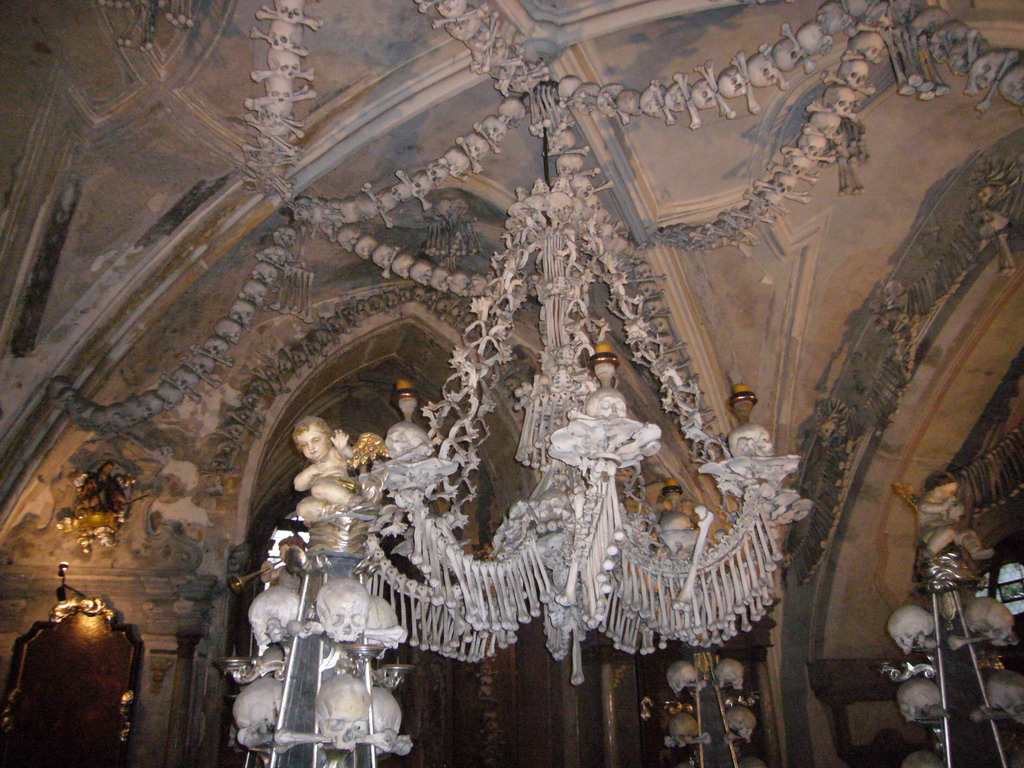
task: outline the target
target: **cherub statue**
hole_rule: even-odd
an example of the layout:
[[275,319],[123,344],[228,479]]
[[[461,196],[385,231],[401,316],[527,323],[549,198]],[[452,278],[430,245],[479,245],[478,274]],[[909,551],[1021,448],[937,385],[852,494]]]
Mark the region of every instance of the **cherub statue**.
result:
[[349,435],[340,429],[332,430],[322,418],[310,416],[300,420],[293,431],[293,440],[310,464],[293,479],[296,491],[309,491],[310,495],[300,501],[295,511],[309,526],[326,517],[345,513],[358,515],[362,506],[379,503],[381,481],[370,483],[350,477],[350,471],[362,468],[374,458],[388,456],[382,440],[371,433],[362,434],[354,447],[349,445]]
[[969,528],[962,527],[965,510],[957,498],[958,482],[949,472],[937,472],[926,478],[923,497],[916,500],[905,486],[897,486],[896,491],[917,511],[919,526],[919,545],[926,556],[933,557],[952,544],[958,545],[975,560],[988,560],[994,555],[993,550],[984,548],[976,532]]

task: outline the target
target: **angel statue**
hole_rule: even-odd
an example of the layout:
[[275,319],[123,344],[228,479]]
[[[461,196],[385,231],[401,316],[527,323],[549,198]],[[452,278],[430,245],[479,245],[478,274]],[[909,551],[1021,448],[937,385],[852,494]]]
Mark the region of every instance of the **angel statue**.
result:
[[924,493],[919,499],[913,495],[912,489],[907,486],[895,484],[893,489],[917,512],[919,527],[919,548],[926,557],[934,557],[952,544],[959,546],[976,561],[991,559],[994,553],[992,549],[984,548],[977,533],[964,525],[965,510],[957,498],[958,484],[954,476],[947,472],[935,472],[925,480]]
[[340,429],[334,430],[320,417],[309,416],[299,420],[293,431],[293,442],[310,464],[293,479],[296,491],[308,491],[309,495],[301,500],[296,508],[296,514],[311,528],[311,545],[314,541],[313,533],[317,528],[322,535],[329,528],[347,540],[354,523],[373,521],[379,509],[384,483],[384,467],[369,472],[366,467],[376,459],[389,456],[383,440],[372,433],[363,433],[352,447],[347,433]]

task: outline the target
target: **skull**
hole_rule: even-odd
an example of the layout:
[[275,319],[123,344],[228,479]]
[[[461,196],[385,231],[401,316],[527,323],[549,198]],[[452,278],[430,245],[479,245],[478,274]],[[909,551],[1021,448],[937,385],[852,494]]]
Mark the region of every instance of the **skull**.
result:
[[993,645],[1000,646],[1015,644],[1019,641],[1013,631],[1014,621],[1014,616],[1004,604],[993,598],[987,597],[976,597],[964,607],[965,619],[969,629],[974,633],[983,635],[989,638]]
[[665,101],[666,89],[658,80],[652,80],[650,85],[642,94],[640,100],[640,106],[642,111],[648,116],[660,118],[665,116]]
[[377,248],[378,243],[375,238],[370,235],[362,235],[356,242],[354,249],[356,254],[365,259],[371,259],[373,251]]
[[691,715],[685,712],[680,712],[672,716],[669,722],[668,729],[669,736],[666,740],[666,746],[684,746],[693,742],[698,736],[699,729],[696,719]]
[[589,82],[584,82],[577,87],[572,95],[572,106],[584,114],[591,114],[597,107],[597,101],[601,88],[597,83]]
[[691,100],[696,108],[702,110],[713,108],[718,104],[713,90],[711,84],[704,79],[700,77],[690,90]]
[[602,87],[597,94],[596,105],[597,110],[607,117],[614,117],[617,113],[617,107],[615,103],[615,98],[625,89],[623,85],[616,83],[612,83]]
[[996,49],[979,56],[971,66],[968,75],[968,83],[964,91],[965,95],[974,95],[989,88],[1007,65],[1015,62],[1019,55],[1018,51],[1010,49]]
[[351,250],[361,235],[361,231],[357,227],[350,225],[346,225],[337,230],[335,241],[344,248]]
[[989,706],[993,709],[1000,710],[1008,714],[1019,723],[1024,719],[1024,676],[1009,670],[995,670],[986,681],[986,691],[989,701]]
[[799,64],[803,55],[802,52],[792,40],[787,37],[783,37],[774,44],[771,49],[771,57],[778,69],[783,72],[788,72],[794,70]]
[[405,252],[400,252],[391,264],[391,272],[402,278],[408,278],[410,274],[410,269],[416,261],[413,256]]
[[410,269],[408,277],[413,280],[421,284],[426,285],[430,283],[433,268],[431,263],[425,260],[416,260]]
[[725,722],[729,730],[737,736],[746,741],[750,741],[752,733],[757,724],[756,718],[751,710],[744,706],[737,704],[728,709],[725,716]]
[[568,101],[573,95],[582,83],[580,78],[572,75],[568,75],[560,79],[558,83],[557,90],[559,98],[563,101]]
[[834,139],[838,137],[842,128],[842,122],[841,118],[838,114],[830,112],[819,111],[811,114],[808,120],[809,125],[820,132],[823,136],[830,139]]
[[295,591],[284,586],[275,585],[257,595],[249,607],[248,616],[256,641],[262,646],[280,642],[288,637],[287,626],[289,622],[297,619],[300,613],[301,607],[299,596]]
[[327,635],[336,642],[354,642],[359,640],[367,624],[370,602],[370,595],[362,584],[352,579],[344,578],[335,578],[327,581],[321,588],[316,599],[317,616]]
[[849,59],[841,63],[837,71],[838,78],[844,81],[852,88],[859,90],[864,90],[867,84],[867,79],[870,72],[870,68],[866,61],[859,59]]
[[166,406],[166,402],[158,396],[157,391],[149,390],[138,395],[139,410],[142,419],[149,418],[163,411]]
[[363,636],[366,643],[385,645],[391,649],[406,641],[408,633],[400,624],[397,616],[392,606],[384,599],[378,596],[371,596],[366,626]]
[[297,238],[297,234],[296,230],[290,227],[284,226],[276,229],[272,236],[275,243],[279,246],[287,249],[294,245]]
[[435,6],[441,16],[448,18],[453,18],[464,14],[467,8],[467,0],[439,0]]
[[468,293],[470,279],[468,274],[460,270],[452,273],[449,279],[448,286],[448,290],[457,295],[465,297]]
[[692,517],[688,510],[682,507],[684,502],[678,501],[679,497],[677,493],[673,498],[670,508],[662,513],[658,523],[659,534],[662,540],[674,555],[681,551],[688,554],[692,552],[698,536],[698,532],[694,526]]
[[678,661],[670,665],[666,673],[667,681],[674,693],[678,696],[681,691],[685,688],[693,689],[695,692],[701,690],[705,685],[697,669],[691,662],[685,661]]
[[634,89],[627,88],[622,90],[615,99],[615,103],[618,114],[623,123],[629,123],[629,116],[636,116],[641,114],[640,99],[640,92]]
[[[808,156],[817,157],[823,156],[828,150],[829,145],[826,137],[822,134],[815,131],[810,131],[805,128],[798,139],[797,144],[798,149],[802,151]],[[813,117],[828,113],[816,113]]]
[[269,288],[267,284],[261,281],[255,279],[251,279],[242,285],[239,295],[240,298],[259,308],[265,308],[269,295]]
[[469,157],[474,160],[478,160],[489,152],[490,146],[484,137],[477,132],[473,131],[463,137],[463,144]]
[[229,307],[228,316],[246,330],[251,329],[257,309],[256,304],[244,299],[238,299]]
[[400,458],[423,446],[430,447],[430,438],[426,431],[414,423],[402,421],[395,424],[388,430],[385,442],[389,455],[394,459]]
[[799,27],[795,35],[800,46],[806,55],[826,55],[833,49],[833,38],[824,32],[820,24],[816,21],[808,21]]
[[429,283],[431,287],[438,291],[444,291],[447,289],[451,275],[450,271],[441,265],[435,265],[432,270]]
[[585,402],[584,409],[586,415],[599,418],[626,418],[626,404],[623,395],[615,389],[607,388],[600,388],[590,395]]
[[931,637],[934,633],[935,626],[932,614],[920,606],[914,605],[904,605],[893,612],[887,623],[887,631],[903,653],[910,653],[916,649],[932,649],[936,647],[936,641]]
[[372,699],[374,711],[374,720],[375,730],[379,732],[393,731],[396,735],[401,726],[402,714],[398,702],[388,690],[378,687],[372,687]]
[[908,755],[901,763],[900,768],[944,768],[946,763],[933,752],[926,750],[919,750]]
[[[203,342],[203,350],[212,357],[222,359],[229,359],[226,352],[230,351],[230,345],[219,336],[212,336]],[[229,361],[227,365],[231,365]]]
[[267,262],[260,262],[253,270],[251,274],[252,278],[258,280],[268,286],[273,285],[277,280],[280,274],[280,270],[275,266]]
[[834,35],[844,30],[850,26],[852,19],[838,0],[828,0],[819,7],[815,19],[825,35]]
[[573,207],[573,199],[563,191],[555,190],[550,193],[548,197],[548,209],[552,217],[556,223],[567,223],[572,219]]
[[901,684],[897,692],[897,701],[901,712],[908,722],[929,720],[942,716],[941,697],[938,686],[930,680],[922,678],[913,678]]
[[271,48],[267,58],[269,68],[290,79],[294,79],[301,71],[302,63],[301,57],[292,51],[280,50]]
[[481,296],[485,291],[489,281],[484,275],[478,274],[474,274],[470,280],[468,295],[473,296]]
[[1009,68],[1000,80],[998,88],[1001,95],[1010,103],[1019,106],[1024,106],[1024,63],[1019,63]]
[[[521,99],[514,97],[508,97],[502,101],[498,108],[498,114],[504,121],[506,125],[514,127],[525,117],[526,113],[525,107]],[[562,78],[564,82],[568,78]]]
[[478,130],[488,138],[493,144],[498,144],[505,136],[508,130],[508,126],[507,122],[496,116],[490,115],[481,122]]
[[728,435],[729,450],[733,457],[768,457],[774,455],[774,446],[769,433],[765,427],[756,424],[748,423],[735,428]]
[[156,390],[156,394],[164,403],[163,410],[179,405],[184,400],[184,394],[182,390],[173,384],[169,383],[165,381],[158,385]]
[[766,49],[748,58],[747,64],[748,76],[751,84],[757,87],[766,87],[777,84],[781,89],[785,90],[787,85],[781,74],[780,70],[776,65]]
[[825,90],[822,99],[824,105],[829,108],[836,114],[842,117],[851,117],[854,113],[857,102],[857,95],[855,91],[847,86],[839,85],[830,85]]
[[743,78],[742,74],[737,66],[733,65],[725,68],[720,72],[717,81],[718,88],[721,94],[726,98],[737,98],[743,96],[747,93],[747,82]]
[[217,322],[214,328],[214,333],[227,342],[234,344],[238,342],[244,330],[241,325],[230,317],[224,317]]
[[721,688],[731,687],[738,691],[742,691],[744,682],[744,668],[741,663],[733,659],[724,658],[719,661],[715,668],[715,676]]
[[315,711],[316,719],[320,732],[331,739],[335,747],[352,749],[356,740],[367,736],[370,696],[363,682],[356,679],[347,674],[341,673],[323,682],[317,695]]
[[444,154],[444,158],[448,164],[449,168],[449,174],[457,178],[464,179],[471,166],[471,162],[469,156],[460,148],[456,147],[452,147]]
[[428,180],[432,187],[438,187],[449,175],[450,168],[446,159],[440,158],[427,164],[425,171]]
[[864,30],[850,37],[847,43],[847,51],[845,55],[852,58],[857,57],[865,59],[874,64],[879,64],[886,49],[884,40],[878,32]]
[[953,48],[958,44],[967,40],[970,30],[966,24],[958,20],[949,20],[937,26],[930,34],[928,40],[928,48],[933,58],[939,63],[943,63],[949,60]]
[[266,743],[270,735],[269,731],[276,724],[282,700],[284,683],[269,676],[258,679],[247,685],[243,686],[232,707],[233,717],[238,730],[237,741],[244,746],[252,748]]
[[382,269],[388,269],[398,253],[398,248],[387,244],[381,243],[372,252],[372,259],[373,263]]

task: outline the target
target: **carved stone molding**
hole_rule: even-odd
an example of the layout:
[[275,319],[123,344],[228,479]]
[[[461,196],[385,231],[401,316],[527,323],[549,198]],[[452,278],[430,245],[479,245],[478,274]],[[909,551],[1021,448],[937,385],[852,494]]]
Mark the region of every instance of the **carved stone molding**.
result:
[[201,467],[205,472],[220,473],[235,470],[237,459],[261,433],[264,414],[276,397],[289,390],[289,381],[302,370],[311,370],[341,345],[346,335],[364,325],[368,319],[376,315],[395,313],[402,305],[411,303],[421,306],[440,321],[456,329],[463,329],[471,318],[469,300],[413,284],[387,284],[365,293],[355,295],[335,305],[331,311],[324,314],[303,337],[267,356],[267,362],[255,367],[247,380],[238,386],[241,396],[239,405],[223,410],[217,430],[206,438],[201,448]]

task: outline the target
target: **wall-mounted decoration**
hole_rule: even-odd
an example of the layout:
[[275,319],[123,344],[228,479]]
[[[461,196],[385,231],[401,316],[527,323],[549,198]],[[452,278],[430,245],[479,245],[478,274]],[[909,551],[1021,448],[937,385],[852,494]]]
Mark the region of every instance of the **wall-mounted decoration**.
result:
[[69,768],[83,766],[114,768],[125,765],[143,646],[134,627],[117,623],[113,612],[101,598],[89,598],[79,594],[57,602],[48,621],[35,622],[30,631],[16,640],[0,724],[0,767]]
[[73,510],[63,513],[57,524],[59,530],[75,535],[83,552],[90,553],[94,541],[105,547],[113,547],[117,542],[117,534],[126,520],[132,501],[129,497],[134,479],[121,471],[116,463],[108,460],[95,470],[83,473],[75,480],[76,498]]

